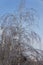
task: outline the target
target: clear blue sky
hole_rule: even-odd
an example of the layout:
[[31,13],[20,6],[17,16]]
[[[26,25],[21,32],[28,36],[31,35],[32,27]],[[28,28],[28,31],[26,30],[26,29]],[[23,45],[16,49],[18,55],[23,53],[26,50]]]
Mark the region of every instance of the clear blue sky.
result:
[[[42,38],[43,38],[43,1],[39,0],[26,0],[26,5],[24,5],[28,8],[32,8],[36,9],[40,17],[40,21],[39,19],[40,23],[40,25],[39,23],[40,27],[38,30],[38,28],[34,29],[37,30],[35,31],[39,33]],[[20,0],[0,0],[0,15],[1,15],[5,14],[3,13],[14,12],[18,10],[18,6],[20,2]]]

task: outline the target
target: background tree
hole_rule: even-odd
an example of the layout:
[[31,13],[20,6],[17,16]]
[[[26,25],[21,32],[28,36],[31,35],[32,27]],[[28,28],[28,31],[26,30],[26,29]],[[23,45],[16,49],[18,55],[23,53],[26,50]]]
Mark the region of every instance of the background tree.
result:
[[[24,6],[25,0],[21,0],[22,2],[21,1],[19,9],[17,13],[18,13],[18,15],[14,14],[8,14],[4,16],[2,16],[2,22],[3,20],[1,27],[3,31],[2,34],[2,42],[0,46],[1,49],[0,50],[1,54],[0,52],[1,60],[2,61],[0,61],[2,65],[21,65],[22,64],[27,65],[27,62],[28,64],[30,59],[31,61],[31,57],[29,56],[33,56],[33,58],[35,58],[38,62],[38,58],[40,55],[37,50],[32,47],[31,44],[31,40],[33,44],[34,40],[38,42],[38,44],[41,40],[37,33],[34,32],[32,28],[33,27],[37,24],[36,21],[38,20],[36,11],[32,8],[29,10],[28,11],[24,10]],[[26,53],[29,51],[31,54],[30,55]],[[35,57],[33,54],[34,52],[36,55]]]

